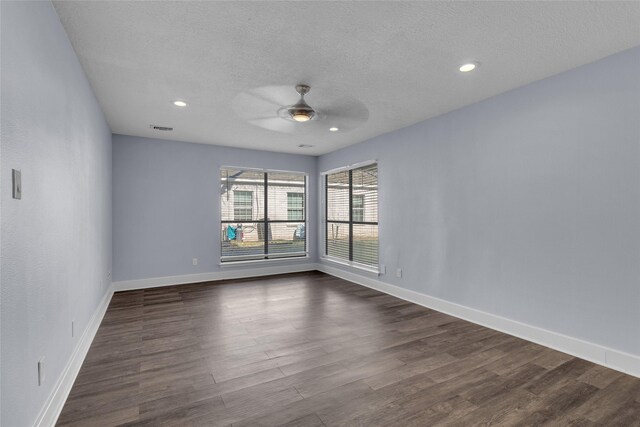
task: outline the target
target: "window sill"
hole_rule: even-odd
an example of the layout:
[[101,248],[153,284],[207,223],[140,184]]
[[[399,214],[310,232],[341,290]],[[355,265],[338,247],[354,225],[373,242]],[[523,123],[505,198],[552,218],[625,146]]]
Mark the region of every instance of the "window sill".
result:
[[305,256],[283,257],[267,259],[242,260],[234,261],[219,262],[218,265],[222,268],[230,267],[247,265],[264,264],[276,263],[285,261],[288,262],[300,262],[304,260],[308,261],[310,258],[308,254]]
[[346,261],[340,259],[324,256],[326,257],[321,257],[321,261],[325,261],[336,264],[352,268],[380,276],[379,268],[368,266],[367,265],[354,262]]

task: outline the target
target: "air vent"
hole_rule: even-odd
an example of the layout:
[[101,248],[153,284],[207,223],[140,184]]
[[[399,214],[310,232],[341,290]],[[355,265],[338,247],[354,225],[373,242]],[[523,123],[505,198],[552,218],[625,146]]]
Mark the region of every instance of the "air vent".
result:
[[160,126],[154,125],[150,125],[150,129],[151,128],[155,130],[164,131],[173,131],[173,127]]

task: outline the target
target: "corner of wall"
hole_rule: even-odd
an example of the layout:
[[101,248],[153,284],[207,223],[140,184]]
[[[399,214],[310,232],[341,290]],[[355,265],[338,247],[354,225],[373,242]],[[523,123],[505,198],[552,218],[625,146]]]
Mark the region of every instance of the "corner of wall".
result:
[[103,318],[113,295],[113,287],[109,286],[105,294],[88,323],[61,374],[56,382],[50,395],[44,405],[34,424],[34,427],[45,427],[54,426],[61,413],[67,398],[75,381]]

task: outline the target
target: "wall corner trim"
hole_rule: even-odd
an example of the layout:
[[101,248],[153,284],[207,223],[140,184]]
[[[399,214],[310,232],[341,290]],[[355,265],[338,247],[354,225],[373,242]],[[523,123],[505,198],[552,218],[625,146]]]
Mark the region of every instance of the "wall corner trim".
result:
[[99,327],[105,314],[113,295],[113,287],[109,286],[104,296],[98,305],[89,321],[72,354],[57,381],[51,393],[34,424],[34,427],[47,427],[55,425],[61,413],[65,403]]
[[231,269],[215,272],[160,277],[114,282],[113,287],[114,292],[167,286],[185,284],[213,281],[247,278],[283,274],[318,270],[318,263],[298,263],[286,265],[271,265],[252,268]]
[[336,277],[346,280],[449,315],[536,343],[574,356],[633,376],[640,377],[640,356],[634,355],[568,336],[533,326],[461,305],[383,282],[379,280],[324,264],[319,262],[318,270]]

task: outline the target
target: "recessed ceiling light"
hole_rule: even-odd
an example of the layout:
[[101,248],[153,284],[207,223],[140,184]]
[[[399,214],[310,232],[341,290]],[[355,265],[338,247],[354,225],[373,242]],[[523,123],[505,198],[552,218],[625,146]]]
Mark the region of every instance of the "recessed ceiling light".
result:
[[479,66],[479,63],[475,62],[469,62],[471,63],[466,63],[459,67],[459,71],[464,72],[469,72],[475,69]]
[[335,132],[339,130],[340,129],[336,127],[332,127],[328,129],[332,132]]
[[187,105],[187,103],[183,101],[177,100],[175,101],[173,101],[173,103],[175,106],[182,107],[186,107]]

